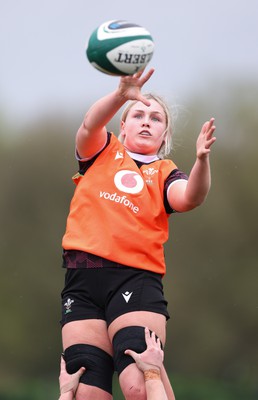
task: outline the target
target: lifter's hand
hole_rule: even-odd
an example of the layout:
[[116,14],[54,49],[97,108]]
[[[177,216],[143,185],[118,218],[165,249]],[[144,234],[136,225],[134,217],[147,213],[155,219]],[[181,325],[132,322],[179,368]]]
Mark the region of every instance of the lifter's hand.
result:
[[69,374],[66,370],[66,365],[64,360],[61,356],[60,369],[59,381],[60,389],[60,393],[61,395],[70,391],[74,393],[72,394],[75,395],[79,382],[81,375],[85,372],[85,368],[81,367],[77,372],[73,374]]
[[156,337],[154,332],[150,333],[149,329],[145,327],[145,339],[147,348],[144,352],[139,354],[129,349],[125,350],[125,354],[129,355],[134,359],[136,363],[138,368],[143,372],[151,369],[156,369],[160,370],[164,359],[164,353],[161,348],[160,339]]

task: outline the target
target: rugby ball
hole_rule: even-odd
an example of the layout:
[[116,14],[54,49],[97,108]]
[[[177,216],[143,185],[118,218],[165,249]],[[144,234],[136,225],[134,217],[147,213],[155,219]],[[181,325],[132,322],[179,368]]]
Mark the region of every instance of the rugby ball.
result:
[[142,26],[123,20],[113,20],[102,23],[98,28],[94,30],[89,39],[86,48],[86,56],[93,67],[104,73],[117,76],[132,75],[138,71],[144,69],[151,59],[154,51],[154,42],[150,33]]

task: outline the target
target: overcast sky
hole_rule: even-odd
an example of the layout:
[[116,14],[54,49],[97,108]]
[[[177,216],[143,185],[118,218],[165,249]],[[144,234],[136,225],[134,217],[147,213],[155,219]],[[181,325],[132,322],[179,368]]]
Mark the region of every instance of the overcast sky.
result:
[[160,0],[154,3],[147,0],[132,0],[127,2],[115,0],[104,1],[74,0],[45,0],[40,2],[36,0],[2,0],[0,19],[0,108],[9,118],[27,121],[49,109],[62,108],[80,109],[90,101],[114,89],[118,82],[118,78],[111,77],[96,70],[88,63],[85,54],[85,45],[90,34],[102,22],[113,19],[123,19],[140,24],[149,30],[155,40],[155,51],[151,64],[157,70],[146,88],[166,96],[181,97],[213,83],[218,85],[227,80],[234,79],[239,81],[248,79],[258,81],[258,0]]

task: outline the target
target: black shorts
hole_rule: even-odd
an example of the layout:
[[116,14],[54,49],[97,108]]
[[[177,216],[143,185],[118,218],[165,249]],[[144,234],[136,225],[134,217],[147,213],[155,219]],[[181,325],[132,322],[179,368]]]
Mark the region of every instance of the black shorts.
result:
[[118,267],[67,269],[65,277],[65,286],[61,294],[62,300],[62,318],[60,322],[62,326],[69,322],[78,320],[91,319],[101,319],[106,320],[108,327],[114,319],[126,313],[136,311],[149,311],[158,313],[164,315],[168,320],[170,316],[167,310],[167,302],[164,297],[162,279],[161,275],[156,273],[134,268],[123,266]]

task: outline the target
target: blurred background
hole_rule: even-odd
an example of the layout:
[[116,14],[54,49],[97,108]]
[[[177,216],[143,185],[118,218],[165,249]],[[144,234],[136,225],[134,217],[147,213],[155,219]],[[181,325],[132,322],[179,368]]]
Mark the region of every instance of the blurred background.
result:
[[[64,272],[61,267],[61,242],[70,201],[74,188],[70,177],[78,170],[74,156],[74,138],[85,112],[92,102],[117,87],[118,79],[98,72],[85,59],[85,44],[92,31],[102,22],[113,19],[124,19],[145,26],[155,39],[155,51],[151,64],[157,71],[145,87],[146,91],[154,91],[167,99],[175,116],[174,148],[171,157],[179,168],[189,173],[195,158],[195,140],[204,121],[215,116],[217,142],[211,154],[212,187],[205,205],[189,213],[173,215],[170,220],[170,239],[166,246],[167,270],[164,285],[170,313],[165,362],[178,400],[258,400],[258,258],[257,241],[258,233],[257,138],[258,122],[258,2],[254,0],[202,0],[186,1],[161,0],[157,3],[142,0],[98,2],[47,0],[43,2],[10,0],[1,4],[0,44],[0,174],[1,178],[0,215],[1,298],[0,361],[0,400],[41,400],[58,398],[58,381],[61,340],[59,323],[60,313],[60,294],[63,284]],[[123,399],[114,377],[114,399]],[[118,118],[112,122],[110,128],[118,134]]]

